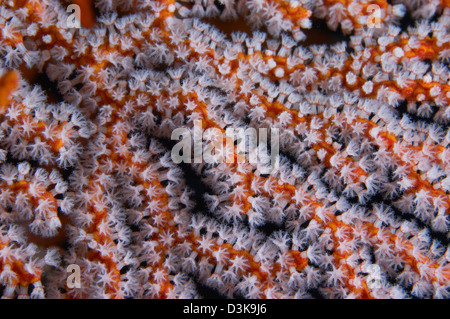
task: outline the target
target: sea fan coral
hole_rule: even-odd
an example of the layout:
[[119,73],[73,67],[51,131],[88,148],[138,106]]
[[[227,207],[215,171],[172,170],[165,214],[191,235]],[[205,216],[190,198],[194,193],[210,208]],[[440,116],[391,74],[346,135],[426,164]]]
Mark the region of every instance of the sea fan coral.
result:
[[[187,298],[210,297],[209,293],[230,298],[450,298],[449,208],[450,204],[450,89],[448,64],[450,57],[450,4],[448,0],[398,1],[374,0],[184,0],[100,0],[96,1],[17,0],[0,2],[0,281],[2,298]],[[232,137],[211,147],[209,137],[226,134],[227,130],[278,129],[280,148],[266,147],[262,151],[277,157],[276,168],[267,173],[260,165],[247,160],[251,150],[232,147],[242,141]],[[197,123],[205,134],[195,146],[204,151],[221,148],[232,161],[175,161],[173,132],[181,127],[195,141]],[[316,34],[321,25],[323,38],[335,34],[335,40],[322,42]]]

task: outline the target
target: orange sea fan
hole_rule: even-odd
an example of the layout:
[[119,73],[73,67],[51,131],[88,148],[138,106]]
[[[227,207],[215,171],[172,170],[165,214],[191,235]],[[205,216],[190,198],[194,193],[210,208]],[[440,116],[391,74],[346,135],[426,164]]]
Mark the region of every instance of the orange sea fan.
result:
[[[284,298],[449,298],[450,131],[449,38],[450,9],[446,1],[421,1],[199,0],[185,1],[107,0],[89,1],[24,0],[0,3],[0,280],[3,298],[190,298],[207,297]],[[81,28],[68,24],[67,5],[76,3],[81,11]],[[336,41],[329,43],[314,36],[329,32]]]

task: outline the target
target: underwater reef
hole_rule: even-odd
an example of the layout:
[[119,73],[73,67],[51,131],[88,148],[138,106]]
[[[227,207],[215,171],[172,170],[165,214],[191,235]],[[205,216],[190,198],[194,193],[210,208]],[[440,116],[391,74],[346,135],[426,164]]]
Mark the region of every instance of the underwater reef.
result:
[[[450,298],[449,214],[450,210],[450,73],[450,1],[446,0],[153,0],[79,0],[74,2],[51,0],[0,0],[0,295],[4,298],[271,298]],[[278,130],[279,146],[258,146],[256,150],[277,159],[272,168],[250,161],[251,148],[233,148],[247,141],[225,134],[229,130]],[[179,137],[183,137],[183,162],[173,159]],[[190,160],[195,151],[213,154],[210,160]],[[176,129],[185,130],[173,139]]]

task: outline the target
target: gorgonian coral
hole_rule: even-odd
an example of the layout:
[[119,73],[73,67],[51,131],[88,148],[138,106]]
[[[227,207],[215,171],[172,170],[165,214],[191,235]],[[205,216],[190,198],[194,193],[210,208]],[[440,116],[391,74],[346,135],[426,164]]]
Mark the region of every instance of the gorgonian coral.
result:
[[[81,29],[73,26],[66,2],[51,0],[0,1],[0,279],[3,297],[92,298],[205,298],[204,286],[225,297],[270,298],[410,298],[449,298],[450,266],[448,221],[450,181],[449,36],[450,11],[448,0],[399,1],[275,0],[204,0],[182,1],[119,0],[77,1],[81,11]],[[267,175],[249,161],[174,163],[171,154],[173,130],[183,127],[194,134],[194,122],[223,134],[227,129],[276,128],[280,131],[278,169]],[[309,43],[317,23],[322,23],[343,39],[335,43]],[[216,27],[219,21],[245,21],[248,32],[235,31],[227,34]],[[67,268],[75,265],[81,268],[79,285],[69,285]],[[209,148],[207,138],[200,147]]]

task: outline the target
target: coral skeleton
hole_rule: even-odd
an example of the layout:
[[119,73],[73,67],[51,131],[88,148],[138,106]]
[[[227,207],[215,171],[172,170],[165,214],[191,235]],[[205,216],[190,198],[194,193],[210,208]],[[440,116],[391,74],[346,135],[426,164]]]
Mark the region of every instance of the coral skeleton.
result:
[[[82,0],[73,2],[52,0],[0,0],[0,295],[4,298],[203,298],[214,296],[237,298],[450,298],[450,251],[449,247],[450,179],[450,2],[446,0],[217,0]],[[278,169],[268,174],[249,161],[174,162],[172,131],[182,127],[194,137],[196,124],[225,136],[227,129],[279,129]],[[337,42],[312,39],[320,23],[328,34],[340,35]],[[242,30],[224,31],[219,25],[244,23]],[[70,4],[81,9],[81,21],[73,21]],[[74,286],[70,270],[79,268],[79,282]],[[226,155],[236,159],[243,154],[231,147]],[[207,139],[200,139],[200,150],[211,149]]]

